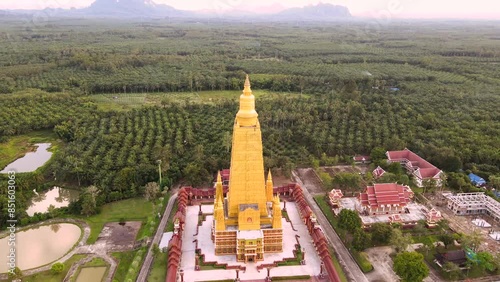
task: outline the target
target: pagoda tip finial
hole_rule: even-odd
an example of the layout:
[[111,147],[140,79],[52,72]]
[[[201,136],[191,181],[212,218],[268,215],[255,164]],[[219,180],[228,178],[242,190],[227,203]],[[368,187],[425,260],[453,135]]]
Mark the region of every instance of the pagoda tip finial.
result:
[[272,180],[272,177],[271,170],[270,168],[268,172],[268,176],[267,180]]
[[246,74],[246,78],[244,86],[247,87],[247,86],[250,87],[251,86],[249,76],[250,75]]
[[245,81],[244,86],[243,94],[247,96],[251,96],[252,95],[250,79],[249,80],[249,76],[247,73]]
[[217,183],[221,183],[222,182],[221,178],[221,174],[219,170],[218,172],[217,177]]

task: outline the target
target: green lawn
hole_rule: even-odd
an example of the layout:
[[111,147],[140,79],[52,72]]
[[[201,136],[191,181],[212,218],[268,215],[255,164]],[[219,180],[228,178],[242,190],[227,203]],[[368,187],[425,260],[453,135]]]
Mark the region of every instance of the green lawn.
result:
[[85,264],[84,263],[84,267],[92,267],[105,266],[109,266],[109,265],[104,259],[97,257],[99,258],[95,258],[89,262]]
[[[104,205],[100,213],[86,218],[84,218],[91,228],[91,232],[86,244],[94,244],[105,223],[110,222],[118,222],[122,217],[127,221],[143,221],[143,227],[148,218],[152,216],[153,208],[153,204],[142,198],[134,198],[115,202]],[[142,227],[138,235],[139,239],[145,231]]]
[[64,263],[65,267],[63,272],[58,274],[52,274],[50,270],[38,273],[30,276],[24,277],[23,277],[22,281],[25,282],[58,282],[63,281],[63,280],[71,266],[74,263],[87,256],[85,255],[73,255],[72,257],[65,262]]
[[311,276],[309,275],[297,275],[299,276],[295,276],[277,277],[272,277],[272,281],[282,281],[299,280],[310,280],[311,278]]
[[57,135],[50,130],[44,130],[42,131],[37,131],[33,132],[23,135],[19,135],[11,137],[5,142],[0,143],[0,169],[4,168],[9,164],[17,159],[22,157],[28,152],[36,150],[33,144],[38,143],[53,143],[49,150],[53,152],[57,150],[58,146],[62,143],[58,140]]
[[147,281],[150,282],[164,282],[166,278],[167,270],[168,251],[167,253],[160,252],[154,259],[152,264],[152,268],[148,277]]
[[130,266],[135,256],[138,251],[127,251],[129,252],[125,252],[113,253],[112,256],[116,258],[119,262],[114,276],[112,281],[125,281],[125,278],[128,272]]
[[[136,93],[104,94],[98,94],[91,96],[91,100],[97,104],[99,109],[107,111],[112,110],[120,111],[121,110],[128,110],[141,107],[147,105],[161,105],[163,101],[173,102],[185,104],[186,103],[213,103],[214,100],[227,99],[231,99],[236,101],[242,92],[240,91],[199,91],[201,92],[196,92],[144,93]],[[274,97],[286,95],[288,96],[293,95],[299,97],[305,98],[310,97],[306,94],[294,93],[274,92],[265,90],[252,90],[255,97]]]
[[173,218],[175,215],[178,209],[178,203],[176,200],[175,202],[170,213],[169,218],[165,227],[165,232],[170,232],[174,231],[174,225]]

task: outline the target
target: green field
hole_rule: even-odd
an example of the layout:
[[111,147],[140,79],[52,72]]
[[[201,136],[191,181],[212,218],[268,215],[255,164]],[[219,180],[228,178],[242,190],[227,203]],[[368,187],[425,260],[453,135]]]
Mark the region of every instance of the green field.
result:
[[111,203],[104,205],[100,213],[96,215],[86,218],[82,218],[91,226],[91,232],[86,244],[94,244],[105,223],[110,222],[119,222],[122,218],[128,221],[143,221],[143,225],[137,237],[141,238],[144,231],[144,224],[149,216],[151,216],[153,212],[153,204],[142,198],[134,198]]
[[[141,93],[111,94],[99,94],[93,95],[90,99],[97,104],[99,109],[106,111],[112,110],[117,111],[136,109],[138,109],[144,106],[160,106],[174,103],[178,103],[184,105],[191,103],[197,103],[214,105],[221,100],[227,100],[236,101],[241,94],[241,91],[236,91],[211,91],[189,92],[177,92],[155,93]],[[297,93],[280,92],[276,92],[264,90],[256,90],[252,92],[256,98],[270,98],[268,99],[284,97],[309,97],[309,95]]]
[[140,270],[145,255],[147,251],[146,246],[135,251],[122,252],[118,253],[113,253],[112,256],[118,260],[118,264],[113,280],[120,281],[129,281],[127,280],[135,281]]
[[167,270],[168,252],[166,253],[160,252],[154,259],[152,265],[152,267],[147,280],[149,282],[164,282],[166,278]]
[[129,267],[133,260],[135,255],[136,255],[137,251],[131,251],[127,252],[113,253],[112,256],[118,260],[118,265],[117,269],[113,278],[113,280],[120,281],[125,281],[125,277],[129,269]]

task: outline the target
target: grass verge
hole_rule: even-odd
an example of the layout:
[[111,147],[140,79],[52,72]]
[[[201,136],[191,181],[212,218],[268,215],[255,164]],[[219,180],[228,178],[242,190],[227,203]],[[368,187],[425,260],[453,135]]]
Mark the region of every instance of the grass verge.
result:
[[139,251],[140,250],[138,250],[134,251],[122,252],[117,253],[113,253],[112,256],[118,260],[118,264],[113,280],[116,281],[126,281],[125,279],[129,270],[129,268],[133,262],[134,258]]
[[57,274],[53,273],[49,270],[28,276],[22,278],[22,282],[58,282],[63,281],[66,275],[73,263],[74,263],[87,256],[85,255],[73,255],[72,257],[67,260],[64,264],[64,269],[61,273]]
[[161,252],[154,258],[152,265],[152,267],[147,280],[149,282],[164,282],[166,278],[167,270],[167,268],[168,252],[165,253]]
[[277,277],[272,277],[271,281],[282,281],[299,280],[307,280],[311,278],[311,276],[309,275],[297,275],[299,276],[295,276]]

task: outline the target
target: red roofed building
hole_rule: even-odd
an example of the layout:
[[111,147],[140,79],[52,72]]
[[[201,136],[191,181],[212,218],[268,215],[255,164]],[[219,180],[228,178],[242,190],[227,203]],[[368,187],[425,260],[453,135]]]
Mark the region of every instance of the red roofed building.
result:
[[364,211],[371,215],[384,214],[394,214],[403,213],[406,205],[408,204],[413,196],[413,192],[411,191],[410,187],[401,185],[394,183],[386,183],[384,184],[375,184],[372,186],[367,186],[365,192],[359,194],[359,200]]
[[223,169],[221,172],[221,176],[223,184],[224,186],[225,184],[225,186],[229,184],[230,170],[231,169]]
[[372,173],[375,179],[377,179],[383,176],[386,172],[386,171],[379,166],[372,172]]
[[333,189],[328,193],[330,204],[332,207],[333,208],[341,208],[340,201],[343,196],[343,194],[341,190],[339,189]]
[[389,216],[389,223],[392,224],[402,224],[404,223],[402,218],[399,214],[395,214],[391,216]]
[[428,227],[431,228],[435,227],[439,221],[443,219],[441,213],[435,209],[433,207],[426,215],[426,222]]
[[419,156],[406,148],[401,151],[391,151],[385,152],[389,163],[395,162],[399,162],[409,172],[414,176],[417,187],[423,187],[423,181],[427,179],[431,179],[435,180],[437,186],[441,186],[441,176],[443,173],[442,171]]

